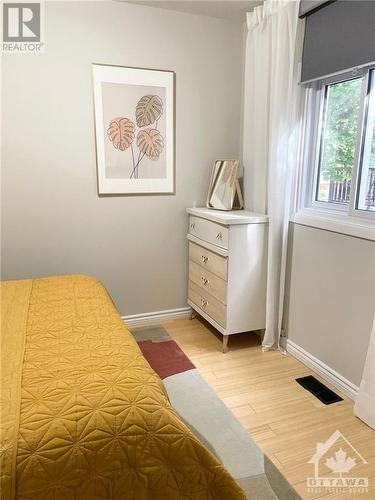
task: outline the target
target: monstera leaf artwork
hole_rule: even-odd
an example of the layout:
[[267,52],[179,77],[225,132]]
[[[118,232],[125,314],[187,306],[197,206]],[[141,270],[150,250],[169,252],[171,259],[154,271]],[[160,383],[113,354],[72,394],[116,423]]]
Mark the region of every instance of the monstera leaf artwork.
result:
[[92,64],[93,83],[98,195],[108,195],[175,194],[175,75],[174,71],[103,64]]
[[136,107],[136,120],[138,127],[142,128],[148,126],[152,124],[158,120],[162,114],[163,110],[163,104],[161,99],[156,95],[144,95],[139,101]]
[[120,151],[124,151],[129,148],[134,139],[135,133],[135,127],[134,123],[127,118],[120,117],[112,119],[109,125],[107,132],[109,138],[112,142],[114,147]]
[[137,138],[137,145],[141,152],[145,155],[150,159],[154,161],[158,160],[164,146],[163,138],[159,131],[155,129],[147,129],[139,131]]
[[[143,96],[138,102],[135,108],[135,113],[136,123],[139,129],[136,143],[139,151],[137,156],[133,147],[133,143],[135,136],[135,125],[129,118],[123,117],[117,117],[112,119],[109,124],[107,131],[108,138],[112,143],[114,148],[124,152],[130,148],[133,168],[129,178],[139,179],[139,167],[144,157],[154,161],[158,161],[164,148],[164,139],[158,128],[158,122],[163,113],[163,101],[159,96],[147,94]],[[153,127],[148,127],[153,124]]]

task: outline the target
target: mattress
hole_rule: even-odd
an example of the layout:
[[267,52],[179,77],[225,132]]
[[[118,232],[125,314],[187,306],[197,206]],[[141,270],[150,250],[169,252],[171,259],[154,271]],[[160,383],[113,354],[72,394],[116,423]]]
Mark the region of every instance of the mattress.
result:
[[1,352],[2,356],[1,399],[1,496],[3,500],[23,499],[74,500],[115,499],[150,500],[203,499],[234,500],[246,498],[239,486],[224,468],[182,422],[170,404],[160,379],[147,363],[131,334],[125,327],[104,287],[95,279],[84,276],[62,276],[31,280],[9,281],[1,283]]

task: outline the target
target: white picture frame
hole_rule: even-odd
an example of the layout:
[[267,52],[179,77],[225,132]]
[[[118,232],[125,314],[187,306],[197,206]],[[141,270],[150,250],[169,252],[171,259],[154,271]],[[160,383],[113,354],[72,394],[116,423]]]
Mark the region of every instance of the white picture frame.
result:
[[99,64],[94,63],[92,67],[94,103],[98,195],[175,194],[175,73],[171,71]]

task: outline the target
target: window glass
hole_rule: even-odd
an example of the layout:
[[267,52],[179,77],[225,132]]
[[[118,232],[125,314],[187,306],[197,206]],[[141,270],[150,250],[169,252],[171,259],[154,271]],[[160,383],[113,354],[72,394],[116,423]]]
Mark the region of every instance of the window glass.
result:
[[353,79],[325,86],[325,93],[323,119],[322,127],[320,133],[320,144],[319,165],[315,199],[321,202],[326,202],[344,205],[349,203],[352,186],[352,175],[355,156],[358,123],[361,101],[361,88],[363,77]]
[[359,188],[357,200],[357,208],[361,210],[370,211],[375,211],[375,125],[375,72],[372,70],[370,80],[370,87],[369,100],[363,147],[361,157],[359,180],[358,184]]

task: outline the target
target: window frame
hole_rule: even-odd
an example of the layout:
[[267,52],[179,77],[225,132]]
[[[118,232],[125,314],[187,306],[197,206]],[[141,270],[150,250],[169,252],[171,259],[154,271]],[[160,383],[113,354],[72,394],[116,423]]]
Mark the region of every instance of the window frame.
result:
[[[307,90],[304,114],[304,126],[305,132],[301,137],[303,154],[302,167],[302,183],[300,187],[303,191],[300,208],[332,216],[347,217],[356,220],[375,220],[375,211],[368,211],[356,208],[358,203],[361,177],[363,155],[366,137],[365,128],[367,123],[370,93],[375,91],[375,66],[374,62],[366,67],[340,73],[311,83]],[[350,199],[348,204],[342,204],[315,200],[318,188],[320,161],[322,146],[322,135],[325,116],[327,89],[329,85],[354,79],[363,76],[360,98],[356,143],[352,177]]]
[[[356,159],[357,167],[354,176],[354,170],[353,175],[352,182],[355,188],[355,194],[351,199],[349,205],[349,214],[356,215],[361,214],[361,216],[370,217],[372,220],[375,216],[375,211],[368,211],[358,208],[361,192],[361,186],[363,171],[363,165],[365,154],[365,149],[367,145],[367,140],[373,138],[368,136],[369,115],[370,109],[369,110],[371,98],[373,100],[375,106],[375,66],[367,71],[366,78],[366,83],[363,90],[364,94],[363,97],[362,117],[361,126],[362,128],[358,143],[356,147],[358,158]],[[371,141],[370,143],[370,156],[371,154]]]

